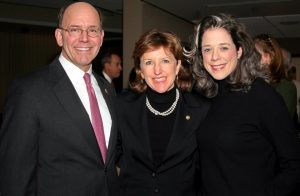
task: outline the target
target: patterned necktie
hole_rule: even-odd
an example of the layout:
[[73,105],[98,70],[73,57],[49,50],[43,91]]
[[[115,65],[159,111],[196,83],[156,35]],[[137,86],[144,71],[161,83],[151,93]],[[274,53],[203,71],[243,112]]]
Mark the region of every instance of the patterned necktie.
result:
[[99,108],[95,93],[93,88],[91,82],[90,74],[86,73],[85,72],[84,78],[86,85],[88,93],[90,104],[91,114],[92,120],[92,124],[96,137],[98,144],[99,145],[103,160],[105,163],[106,158],[107,148],[106,148],[104,131],[103,124]]

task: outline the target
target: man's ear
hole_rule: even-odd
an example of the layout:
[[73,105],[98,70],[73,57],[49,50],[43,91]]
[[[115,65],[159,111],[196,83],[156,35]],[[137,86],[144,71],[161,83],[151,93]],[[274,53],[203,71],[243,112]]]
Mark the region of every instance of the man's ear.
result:
[[63,45],[62,30],[58,28],[55,30],[55,35],[56,41],[58,45],[58,46],[62,47]]
[[104,30],[102,30],[100,36],[101,37],[100,46],[102,46],[104,37]]

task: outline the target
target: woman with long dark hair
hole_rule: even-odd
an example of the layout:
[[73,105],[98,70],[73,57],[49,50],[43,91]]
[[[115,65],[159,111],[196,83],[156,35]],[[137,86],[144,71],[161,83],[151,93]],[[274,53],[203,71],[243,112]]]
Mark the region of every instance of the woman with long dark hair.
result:
[[269,78],[260,65],[260,55],[256,52],[253,40],[248,34],[242,24],[231,16],[224,14],[218,14],[205,17],[196,25],[193,45],[190,51],[185,51],[185,54],[193,65],[196,82],[196,89],[212,99],[212,103],[206,118],[199,130],[197,136],[199,148],[201,175],[201,196],[281,196],[289,195],[297,185],[300,179],[300,151],[299,141],[292,121],[281,97],[267,82]]

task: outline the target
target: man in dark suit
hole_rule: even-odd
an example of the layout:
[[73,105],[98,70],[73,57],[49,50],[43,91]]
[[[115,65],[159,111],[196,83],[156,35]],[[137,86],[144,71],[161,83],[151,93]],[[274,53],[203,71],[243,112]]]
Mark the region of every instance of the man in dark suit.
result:
[[117,53],[109,51],[110,52],[105,53],[105,54],[101,60],[102,72],[104,78],[105,76],[105,79],[111,83],[112,83],[113,79],[117,78],[120,76],[122,69],[121,59],[119,55]]
[[121,92],[122,90],[122,84],[120,79],[122,79],[123,78],[119,78],[122,71],[122,61],[120,55],[115,52],[111,50],[108,50],[103,56],[101,59],[101,71],[100,75],[106,79],[107,81],[113,85],[117,93]]
[[[115,154],[116,134],[114,99],[115,95],[113,90],[107,81],[93,73],[91,63],[98,53],[102,44],[104,33],[102,29],[101,13],[91,5],[83,2],[76,2],[62,9],[59,16],[59,27],[55,31],[55,36],[57,43],[62,49],[61,54],[50,64],[33,73],[15,80],[11,86],[7,96],[0,136],[0,196],[7,196],[116,196],[118,189],[118,182],[114,158]],[[83,77],[86,73],[90,74],[92,89],[94,90],[97,102],[94,106],[99,107],[103,125],[101,129],[105,140],[102,145],[106,146],[107,151],[100,151],[98,139],[94,132],[94,121],[100,122],[99,118],[95,120],[92,112],[95,107],[91,107],[90,94]]]

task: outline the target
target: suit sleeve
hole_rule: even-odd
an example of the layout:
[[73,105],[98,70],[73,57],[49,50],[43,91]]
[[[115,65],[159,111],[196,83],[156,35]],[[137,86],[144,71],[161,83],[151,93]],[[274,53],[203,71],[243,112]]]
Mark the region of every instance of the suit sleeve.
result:
[[3,121],[0,134],[0,190],[1,196],[32,196],[36,195],[36,172],[38,148],[38,130],[39,128],[37,119],[35,113],[35,95],[31,93],[28,89],[21,85],[20,82],[15,82],[9,89],[4,110]]
[[263,108],[261,115],[263,126],[264,131],[272,144],[275,152],[277,156],[277,163],[278,167],[273,181],[269,188],[270,195],[276,195],[281,196],[288,195],[299,185],[300,181],[300,140],[297,135],[294,125],[283,100],[279,95],[271,94],[271,96],[265,92],[265,96],[269,97],[262,103],[261,108]]

